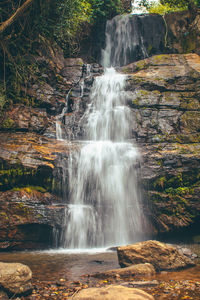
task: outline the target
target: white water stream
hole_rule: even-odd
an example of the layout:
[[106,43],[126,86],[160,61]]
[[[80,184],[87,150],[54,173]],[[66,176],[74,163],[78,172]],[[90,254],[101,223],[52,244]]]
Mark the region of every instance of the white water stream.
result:
[[[131,243],[140,239],[142,231],[142,214],[140,204],[140,198],[138,190],[137,173],[137,169],[139,157],[136,147],[127,139],[130,139],[131,119],[131,111],[125,104],[125,89],[126,76],[117,72],[112,68],[105,68],[104,75],[96,77],[90,94],[90,103],[83,117],[85,121],[85,129],[86,135],[80,151],[74,151],[70,154],[69,165],[69,179],[70,201],[68,212],[66,216],[66,230],[63,231],[62,242],[64,248],[73,249],[81,249],[113,246]],[[111,48],[108,44],[103,55],[104,66],[110,66],[109,59],[109,52]],[[111,39],[107,39],[107,43],[111,43]],[[117,54],[116,56],[116,62],[118,62]]]

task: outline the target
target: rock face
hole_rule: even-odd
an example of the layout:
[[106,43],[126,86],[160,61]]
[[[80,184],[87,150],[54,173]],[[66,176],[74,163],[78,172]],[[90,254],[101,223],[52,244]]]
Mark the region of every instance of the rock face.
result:
[[59,198],[45,191],[41,192],[42,188],[31,186],[33,187],[19,188],[18,189],[0,193],[0,249],[5,250],[42,249],[55,246],[53,235],[56,229],[61,231],[66,206],[62,204]]
[[121,278],[125,277],[146,276],[154,275],[155,274],[155,270],[153,266],[149,263],[141,263],[143,264],[138,264],[132,265],[128,267],[125,267],[121,269],[113,269],[105,272],[101,272],[91,275],[92,277],[101,278]]
[[94,80],[93,76],[103,71],[98,64],[84,65],[82,58],[64,58],[62,50],[55,45],[53,46],[47,41],[42,40],[37,46],[34,56],[28,57],[29,63],[36,62],[38,70],[37,78],[32,73],[26,88],[22,86],[20,104],[15,103],[0,115],[0,221],[1,225],[0,234],[0,250],[43,249],[59,245],[65,214],[68,210],[67,204],[68,190],[68,153],[80,147],[75,143],[55,140],[57,123],[62,129],[62,138],[72,139],[80,133],[78,122],[83,114],[89,98],[89,92]]
[[181,11],[179,12],[175,12],[166,14],[164,18],[166,23],[166,45],[168,52],[173,53],[187,53],[194,52],[200,55],[200,40],[199,38],[200,28],[199,24],[200,16],[198,11]]
[[0,140],[1,147],[0,152],[0,245],[0,250],[39,249],[55,246],[53,239],[53,235],[56,231],[61,232],[64,215],[67,210],[67,206],[57,194],[61,193],[62,189],[62,182],[64,166],[60,164],[60,157],[67,159],[71,145],[45,138],[33,133],[0,133]]
[[104,299],[107,300],[112,300],[114,299],[119,300],[123,299],[124,300],[129,300],[133,299],[138,300],[152,300],[155,298],[154,297],[141,290],[135,288],[131,288],[119,286],[114,286],[110,286],[101,288],[90,288],[81,290],[78,294],[73,297],[73,298],[77,300],[80,299],[87,300],[91,299],[100,300]]
[[[169,55],[158,55],[123,67],[119,70],[127,74],[126,100],[132,112],[132,139],[135,140],[141,154],[141,163],[140,180],[143,193],[145,214],[149,217],[154,234],[165,234],[179,231],[190,226],[198,227],[200,209],[199,200],[200,193],[199,178],[200,147],[199,143],[200,121],[199,87],[200,57],[195,54],[180,55],[171,54]],[[0,249],[22,249],[23,245],[27,248],[40,248],[52,246],[52,239],[53,231],[61,232],[62,222],[64,214],[67,210],[67,204],[63,205],[61,194],[66,200],[68,195],[67,173],[69,152],[80,147],[76,142],[58,141],[47,136],[55,136],[55,118],[47,112],[45,130],[31,126],[30,120],[21,122],[11,110],[12,117],[17,127],[18,132],[12,132],[15,129],[3,128],[0,134],[0,195],[1,214]],[[91,73],[84,67],[85,74],[89,72],[84,80],[83,91],[79,83],[72,88],[67,103],[67,110],[60,120],[64,138],[74,139],[74,136],[81,138],[83,129],[80,121],[89,100],[89,94],[95,76],[102,72],[98,65],[93,65]],[[28,233],[33,225],[37,234],[28,241]],[[25,116],[28,110],[18,107],[16,111],[21,112],[20,116]],[[26,215],[23,209],[31,211]],[[45,232],[45,238],[38,232]],[[14,231],[18,233],[15,238]],[[73,65],[69,60],[68,64]]]
[[133,138],[135,138],[142,154],[141,175],[141,183],[143,187],[143,197],[149,200],[150,210],[146,213],[151,215],[150,216],[155,227],[155,231],[160,233],[176,231],[194,224],[198,225],[198,219],[200,210],[199,201],[200,185],[199,187],[200,137],[200,109],[199,94],[200,72],[200,57],[195,54],[189,54],[185,55],[158,55],[129,65],[121,68],[121,71],[127,74],[127,102],[132,109]]
[[141,242],[131,245],[126,246],[118,247],[117,251],[118,255],[119,263],[121,267],[127,267],[133,264],[144,263],[149,263],[153,265],[157,271],[166,270],[175,270],[192,266],[195,264],[188,258],[181,253],[174,247],[157,241],[144,241],[146,242]]
[[[65,58],[61,49],[57,46],[53,46],[47,41],[42,40],[35,44],[35,55],[26,58],[38,68],[38,78],[31,77],[26,87],[22,87],[20,104],[17,102],[0,116],[0,249],[28,249],[49,247],[53,245],[53,232],[61,232],[64,215],[67,210],[67,205],[62,202],[63,197],[67,204],[68,190],[68,160],[69,152],[77,149],[80,145],[66,141],[76,138],[81,139],[84,133],[82,118],[84,112],[90,100],[89,96],[94,78],[102,73],[102,69],[98,64],[86,65],[81,58]],[[126,100],[132,112],[132,131],[131,140],[135,141],[141,153],[141,169],[139,174],[144,201],[144,210],[152,225],[151,229],[154,234],[170,234],[191,227],[198,229],[199,223],[200,205],[199,201],[200,193],[200,173],[199,169],[200,155],[200,104],[199,100],[200,90],[200,59],[198,55],[192,53],[188,54],[173,54],[157,55],[131,64],[118,70],[127,74]],[[133,18],[138,26],[143,24],[140,28],[147,37],[147,41],[144,45],[149,55],[165,51],[165,46],[172,47],[166,51],[173,52],[198,51],[199,39],[192,38],[192,34],[199,33],[200,23],[198,14],[192,19],[188,13],[182,12],[175,19],[173,13],[165,17],[168,27],[167,45],[163,36],[166,30],[163,18],[155,15],[154,29],[161,23],[159,39],[154,35],[148,35],[149,29],[148,25],[154,16],[137,16]],[[62,128],[62,138],[67,140],[56,140],[56,124]],[[141,58],[141,51],[136,53],[135,59]],[[176,44],[177,39],[182,42]]]
[[21,294],[31,290],[33,288],[31,283],[32,273],[29,267],[25,265],[18,263],[4,263],[0,262],[0,284],[4,289],[10,293],[15,294]]
[[113,41],[112,43],[108,40],[106,44],[106,53],[107,51],[106,57],[109,53],[109,57],[106,58],[111,66],[122,66],[138,60],[149,56],[155,54],[163,53],[165,48],[165,31],[166,31],[164,19],[159,15],[152,15],[148,14],[144,15],[136,15],[132,14],[130,15],[119,15],[115,17],[107,23],[106,30],[106,36]]

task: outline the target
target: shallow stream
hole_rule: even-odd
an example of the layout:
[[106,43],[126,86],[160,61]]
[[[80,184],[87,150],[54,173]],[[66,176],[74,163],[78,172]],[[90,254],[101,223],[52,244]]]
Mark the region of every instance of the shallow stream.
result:
[[[64,249],[56,250],[29,252],[23,252],[1,253],[1,262],[18,262],[26,264],[30,267],[33,273],[33,279],[41,281],[52,281],[54,282],[64,277],[68,281],[79,280],[82,275],[95,273],[116,268],[120,268],[119,267],[116,251],[107,251],[104,249],[89,250],[85,252],[68,251]],[[176,280],[189,280],[200,281],[200,265],[197,265],[196,267],[176,272],[162,272],[153,278],[156,279],[166,281],[171,279]],[[200,257],[200,244],[192,244],[190,245],[182,245],[189,248]]]

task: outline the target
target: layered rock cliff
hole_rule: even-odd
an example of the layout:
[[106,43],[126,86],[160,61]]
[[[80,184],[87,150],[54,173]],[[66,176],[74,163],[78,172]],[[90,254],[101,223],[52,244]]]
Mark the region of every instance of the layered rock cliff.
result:
[[[81,139],[82,133],[81,119],[89,100],[89,94],[94,78],[102,73],[102,69],[98,64],[86,65],[82,59],[65,59],[61,50],[44,41],[38,44],[36,54],[28,58],[38,67],[39,74],[38,78],[31,77],[30,81],[24,89],[24,104],[15,104],[0,116],[0,228],[0,250],[19,249],[35,249],[56,246],[56,235],[58,240],[62,230],[62,225],[68,208],[67,201],[63,203],[63,195],[67,200],[68,192],[68,182],[67,173],[69,152],[79,147],[78,143],[72,141],[75,136]],[[132,111],[132,138],[140,150],[141,154],[141,162],[140,179],[144,201],[144,210],[151,223],[151,230],[153,234],[177,233],[185,228],[190,229],[198,227],[200,207],[199,203],[200,189],[199,183],[200,139],[200,105],[199,101],[200,65],[200,57],[195,53],[188,54],[174,54],[156,55],[120,68],[119,71],[127,74],[126,100]],[[198,51],[198,38],[193,46],[185,50],[184,45],[176,44],[176,32],[172,27],[168,27],[168,41],[173,47],[173,52]],[[61,127],[64,140],[56,140],[56,123]],[[182,28],[184,34],[187,28],[189,19],[184,15],[185,24]],[[156,53],[164,51],[164,36],[162,46]],[[187,47],[193,39],[189,34],[190,39],[185,41]],[[198,19],[196,19],[195,30],[198,31]],[[177,26],[181,27],[180,21]]]
[[200,207],[199,202],[200,188],[199,184],[200,140],[200,112],[199,91],[200,57],[195,54],[188,54],[186,55],[164,55],[154,56],[150,58],[127,66],[122,68],[122,72],[128,73],[127,87],[128,97],[127,101],[133,110],[133,135],[136,139],[142,155],[142,164],[141,175],[144,194],[150,205],[150,214],[156,229],[159,233],[168,232],[176,232],[195,223],[198,228]]

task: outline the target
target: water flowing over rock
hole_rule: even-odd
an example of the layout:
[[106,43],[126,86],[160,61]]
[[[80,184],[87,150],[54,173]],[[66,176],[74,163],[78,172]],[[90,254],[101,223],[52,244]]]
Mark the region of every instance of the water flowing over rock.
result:
[[137,186],[137,176],[138,154],[136,149],[132,143],[125,141],[130,135],[130,109],[124,106],[124,85],[126,76],[119,74],[113,69],[107,69],[104,75],[97,77],[94,82],[90,97],[90,102],[86,111],[82,119],[85,130],[85,138],[89,140],[84,142],[80,151],[71,154],[69,166],[69,192],[70,196],[69,215],[67,219],[66,230],[63,237],[65,247],[74,248],[101,247],[123,244],[133,240],[137,240],[142,233],[142,221],[143,216],[140,209],[140,201]]
[[[199,235],[200,194],[199,175],[200,150],[199,125],[200,115],[199,111],[200,61],[199,56],[193,53],[187,54],[169,54],[152,56],[134,63],[127,58],[126,62],[131,64],[117,70],[125,74],[125,91],[119,90],[121,104],[117,95],[114,120],[111,131],[106,124],[112,114],[110,109],[106,115],[106,96],[99,114],[104,121],[102,125],[96,107],[102,94],[96,92],[93,85],[95,78],[99,78],[98,84],[105,86],[101,81],[103,69],[97,64],[87,65],[79,58],[65,59],[60,48],[47,41],[36,43],[35,54],[25,58],[37,63],[39,75],[31,79],[22,90],[24,104],[14,104],[0,118],[0,207],[1,211],[0,250],[49,248],[52,244],[52,231],[55,231],[58,238],[62,226],[67,227],[69,215],[72,217],[75,207],[74,202],[77,196],[74,190],[75,184],[69,183],[69,166],[73,178],[77,177],[77,171],[84,167],[78,163],[80,156],[85,159],[87,140],[92,140],[88,154],[93,162],[95,151],[100,155],[104,143],[113,163],[119,157],[126,160],[126,167],[118,166],[100,170],[114,183],[116,169],[129,172],[125,177],[121,176],[121,181],[125,182],[130,173],[134,182],[136,174],[142,188],[143,208],[144,214],[150,217],[151,225],[142,231],[163,235],[175,233],[181,234],[194,232]],[[117,52],[118,38],[113,32],[121,21],[122,32],[127,26],[131,40],[136,39],[149,56],[155,53],[181,53],[199,50],[199,14],[192,21],[189,12],[177,12],[165,16],[167,31],[162,17],[155,15],[116,17],[110,24]],[[95,188],[103,187],[98,197],[103,193],[110,197],[111,193],[111,185],[104,184],[97,178],[93,179],[98,165],[96,160],[95,170],[87,163],[90,175],[86,176],[87,189],[92,189],[88,183],[91,176]],[[80,202],[80,214],[84,210],[96,223],[96,213],[87,207],[96,205],[93,189],[90,194],[88,206]],[[132,43],[136,55],[128,58],[136,60],[144,57],[144,51]],[[105,48],[112,52],[111,59],[116,57],[123,60],[125,47],[121,46],[122,53],[114,55],[115,49]],[[129,151],[134,158],[131,163],[135,171],[131,171]],[[61,133],[56,141],[56,123]],[[62,234],[63,246],[67,237],[65,230]],[[132,153],[132,139],[138,146]],[[100,123],[105,129],[100,133]],[[114,190],[115,194],[120,190],[118,186]],[[95,105],[90,104],[96,97]],[[117,137],[116,131],[120,133],[121,138]],[[109,134],[111,141],[105,139]],[[69,193],[69,184],[73,191]],[[64,201],[59,197],[63,193]],[[113,65],[122,64],[114,61]],[[94,134],[89,129],[91,124]],[[82,224],[87,221],[82,217]],[[71,167],[72,162],[74,166],[73,173]],[[168,49],[164,49],[166,41]],[[87,226],[92,226],[89,220]],[[140,32],[135,33],[136,27]],[[130,53],[129,47],[125,52]],[[68,205],[71,198],[73,203]],[[64,106],[66,110],[61,114]],[[103,163],[99,156],[98,161]],[[101,140],[96,136],[101,135]],[[100,206],[98,212],[102,211]],[[98,47],[100,43],[93,47]],[[122,121],[125,126],[121,126]]]
[[102,50],[102,64],[104,67],[117,66],[123,66],[153,54],[162,53],[165,47],[164,37],[166,29],[164,21],[162,17],[158,15],[153,16],[149,15],[133,15],[124,15],[115,17],[111,20],[107,22],[106,31],[106,46],[104,50]]

